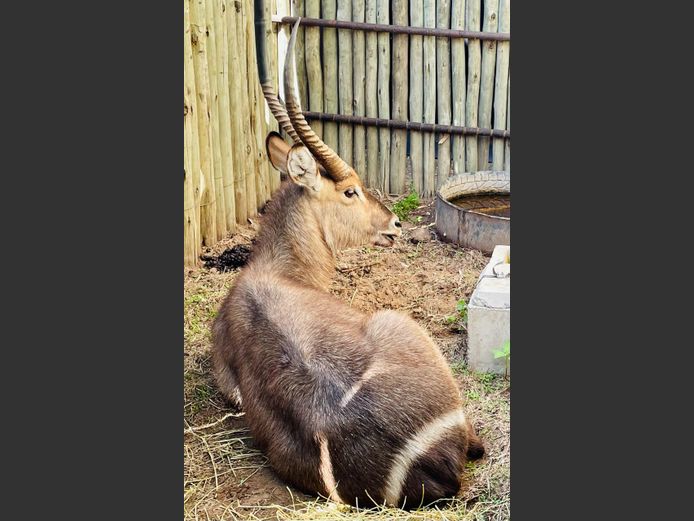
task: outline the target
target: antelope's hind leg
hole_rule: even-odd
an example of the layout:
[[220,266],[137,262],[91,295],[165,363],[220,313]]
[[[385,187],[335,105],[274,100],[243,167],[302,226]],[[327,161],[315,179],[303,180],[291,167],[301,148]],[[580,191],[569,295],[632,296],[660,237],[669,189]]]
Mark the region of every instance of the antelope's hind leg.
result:
[[227,343],[231,341],[226,331],[225,325],[221,320],[216,320],[213,325],[212,329],[213,343],[212,354],[213,374],[218,387],[222,394],[230,401],[232,405],[239,409],[242,407],[242,398],[236,375],[230,363],[230,358],[227,350],[228,346]]

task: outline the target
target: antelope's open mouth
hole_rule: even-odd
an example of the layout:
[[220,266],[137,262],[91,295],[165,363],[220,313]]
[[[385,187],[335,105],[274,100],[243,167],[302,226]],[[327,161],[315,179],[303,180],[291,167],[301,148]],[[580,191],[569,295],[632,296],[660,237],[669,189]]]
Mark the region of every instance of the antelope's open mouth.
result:
[[375,243],[375,244],[380,246],[389,247],[393,246],[396,238],[396,234],[392,233],[393,234],[380,233]]

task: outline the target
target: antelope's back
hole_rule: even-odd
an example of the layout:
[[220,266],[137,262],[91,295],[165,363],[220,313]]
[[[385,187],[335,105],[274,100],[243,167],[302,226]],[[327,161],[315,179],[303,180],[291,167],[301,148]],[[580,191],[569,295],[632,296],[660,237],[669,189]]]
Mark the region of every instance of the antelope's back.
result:
[[[417,504],[423,499],[430,500],[453,495],[459,490],[468,442],[465,428],[452,422],[432,445],[418,443],[416,438],[446,415],[459,410],[461,405],[458,390],[441,355],[432,356],[432,342],[404,316],[394,312],[381,312],[371,319],[325,293],[305,287],[298,288],[269,274],[263,277],[240,277],[218,317],[228,323],[229,343],[233,348],[228,357],[236,374],[243,398],[245,416],[253,435],[279,476],[303,491],[328,496],[333,492],[326,483],[336,482],[339,498],[348,503],[363,505],[384,501],[389,492],[399,501],[405,495]],[[326,480],[326,461],[332,475]]]

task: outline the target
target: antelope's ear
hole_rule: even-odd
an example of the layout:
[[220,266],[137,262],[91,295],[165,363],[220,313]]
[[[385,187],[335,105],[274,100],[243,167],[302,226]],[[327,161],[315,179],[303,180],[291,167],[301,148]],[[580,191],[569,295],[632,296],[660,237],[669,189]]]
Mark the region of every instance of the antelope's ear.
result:
[[283,173],[287,173],[287,157],[290,147],[282,138],[279,133],[273,131],[269,133],[266,139],[266,150],[270,161],[274,168]]
[[289,150],[286,161],[288,175],[294,183],[305,186],[319,192],[322,186],[321,176],[316,161],[305,146],[300,144],[295,144]]

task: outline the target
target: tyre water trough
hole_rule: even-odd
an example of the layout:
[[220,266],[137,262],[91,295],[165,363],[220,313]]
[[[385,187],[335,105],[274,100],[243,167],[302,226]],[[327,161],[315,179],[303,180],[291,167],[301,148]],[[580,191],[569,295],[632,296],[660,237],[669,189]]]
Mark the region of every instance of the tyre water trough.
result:
[[510,174],[506,172],[482,171],[484,172],[458,174],[448,179],[437,192],[435,205],[436,217],[436,227],[443,240],[479,250],[491,254],[496,245],[510,245]]

